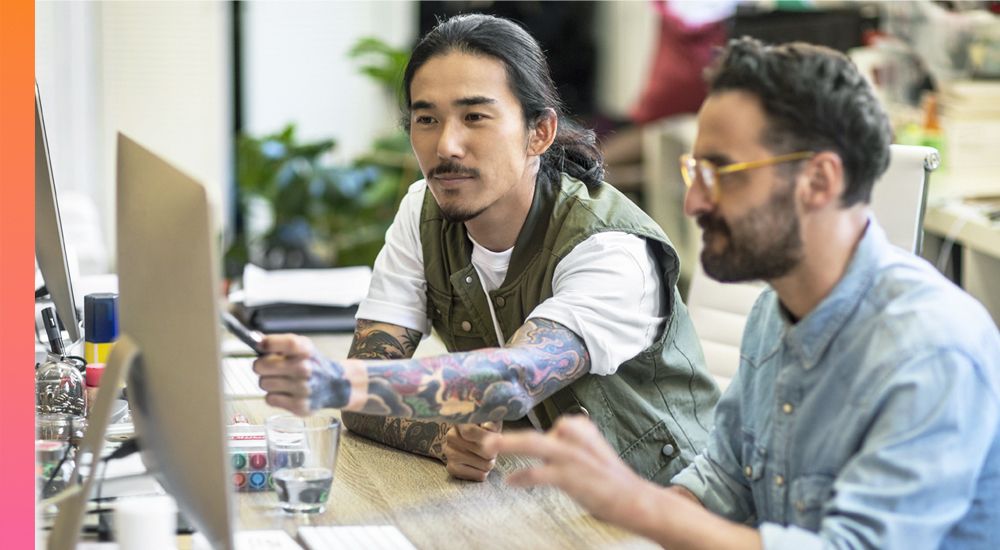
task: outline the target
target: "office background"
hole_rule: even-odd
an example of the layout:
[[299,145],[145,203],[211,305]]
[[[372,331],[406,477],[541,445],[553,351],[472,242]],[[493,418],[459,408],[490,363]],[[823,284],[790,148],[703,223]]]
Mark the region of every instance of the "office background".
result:
[[[238,10],[228,3],[78,3],[34,2],[35,75],[45,98],[59,192],[91,199],[98,232],[72,234],[83,246],[96,241],[105,251],[80,258],[85,273],[113,270],[114,131],[120,129],[131,133],[207,184],[221,222],[232,224],[234,130],[236,124],[234,23],[239,11],[243,35],[242,128],[257,135],[272,132],[289,122],[296,123],[303,139],[333,136],[339,141],[331,161],[345,162],[368,147],[374,137],[393,128],[399,112],[375,84],[359,76],[344,52],[361,36],[376,36],[397,47],[408,48],[418,33],[420,12],[417,2],[284,3],[281,11],[269,3],[246,4]],[[597,5],[596,94],[598,104],[611,115],[623,116],[637,95],[653,54],[657,23],[645,1]],[[19,407],[9,383],[5,388],[2,426],[6,437],[14,420],[7,412]],[[30,224],[4,210],[5,238],[8,228]],[[24,329],[20,317],[6,317],[4,325]],[[31,490],[23,487],[16,493],[27,495]],[[22,204],[7,195],[8,204]]]
[[[227,275],[236,276],[247,259],[271,268],[368,263],[379,245],[396,199],[406,184],[420,176],[399,133],[400,112],[393,91],[361,73],[366,60],[350,56],[351,50],[365,37],[405,54],[437,18],[467,11],[489,11],[523,22],[547,50],[558,85],[574,116],[597,129],[613,158],[613,139],[624,136],[663,49],[662,2],[37,2],[35,19],[35,73],[45,107],[54,172],[71,253],[82,275],[114,272],[114,135],[120,130],[174,162],[206,185],[220,228]],[[995,85],[986,79],[949,92],[951,84],[975,77],[972,51],[980,45],[979,68],[986,77],[1000,73],[1000,2],[689,2],[676,4],[689,28],[703,29],[713,21],[723,20],[724,35],[750,34],[773,42],[804,38],[849,52],[867,71],[892,75],[882,93],[897,124],[897,139],[907,138],[905,129],[927,123],[922,93],[938,87],[946,147],[945,164],[931,179],[931,199],[943,193],[1000,195],[999,160],[988,152],[1000,140],[1000,114],[989,102],[1000,97]],[[282,231],[282,209],[248,195],[246,177],[237,172],[241,135],[256,139],[257,156],[267,157],[267,139],[293,124],[295,144],[331,142],[316,158],[306,159],[330,186],[377,187],[383,163],[357,160],[384,151],[375,145],[380,138],[394,137],[400,154],[388,164],[394,165],[395,191],[371,193],[384,204],[352,219],[355,204],[334,206]],[[641,127],[643,156],[610,166],[609,181],[632,195],[666,229],[691,266],[691,250],[684,250],[691,225],[679,214],[675,156],[669,147],[651,150],[650,140],[672,140],[682,148],[692,126],[690,118],[671,128],[657,121]],[[930,240],[926,256],[962,284],[967,279],[1000,319],[1000,292],[987,282],[1000,271],[996,226],[968,224],[965,217],[938,216],[931,206],[929,219],[944,239]],[[949,238],[987,254],[952,261]],[[890,36],[871,50],[872,36]],[[362,241],[352,252],[343,241]],[[289,254],[288,249],[306,249],[305,256]],[[982,234],[983,238],[964,239],[963,233]]]
[[[328,162],[345,163],[365,152],[376,138],[398,128],[399,110],[392,97],[358,72],[359,63],[348,58],[347,51],[362,37],[375,37],[394,47],[410,49],[418,33],[418,2],[253,2],[237,4],[218,2],[39,2],[36,6],[36,74],[45,107],[56,178],[67,209],[76,199],[93,200],[93,218],[99,220],[99,236],[82,223],[82,231],[68,231],[84,274],[113,270],[114,186],[114,136],[119,129],[165,155],[183,169],[206,184],[223,227],[232,227],[235,128],[252,135],[272,133],[293,122],[300,140],[334,138],[337,143]],[[595,4],[598,98],[606,111],[623,115],[639,90],[653,52],[657,19],[644,1]],[[235,24],[238,18],[241,49],[236,53]],[[241,56],[238,77],[234,68],[237,54]],[[72,213],[65,224],[74,225]]]

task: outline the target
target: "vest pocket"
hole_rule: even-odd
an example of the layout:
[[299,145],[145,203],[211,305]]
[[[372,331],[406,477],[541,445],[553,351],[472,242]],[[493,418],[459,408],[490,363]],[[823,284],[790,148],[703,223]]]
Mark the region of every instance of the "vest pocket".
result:
[[428,284],[426,293],[427,299],[427,312],[433,326],[450,352],[468,351],[485,347],[488,345],[481,335],[476,317],[464,307],[459,299]]
[[427,298],[427,315],[435,326],[439,323],[446,323],[450,315],[451,303],[451,299],[450,295],[434,288],[428,285],[426,294]]

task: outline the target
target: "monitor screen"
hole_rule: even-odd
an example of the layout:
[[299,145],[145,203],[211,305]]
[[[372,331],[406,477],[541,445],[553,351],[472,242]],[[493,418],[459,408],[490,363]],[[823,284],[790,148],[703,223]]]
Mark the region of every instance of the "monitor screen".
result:
[[82,337],[79,314],[75,303],[69,265],[58,204],[57,194],[52,170],[39,90],[36,82],[35,91],[35,247],[36,259],[47,289],[56,308],[57,316],[68,334],[71,342],[78,342]]

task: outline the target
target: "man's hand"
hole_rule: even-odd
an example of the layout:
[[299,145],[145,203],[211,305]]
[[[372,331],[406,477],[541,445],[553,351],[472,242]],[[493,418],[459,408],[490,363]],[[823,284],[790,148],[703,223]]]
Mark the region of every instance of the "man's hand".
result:
[[254,372],[260,375],[260,387],[267,392],[266,401],[271,406],[283,408],[303,417],[318,408],[359,409],[367,399],[368,378],[363,362],[356,360],[333,361],[325,359],[318,355],[314,346],[308,338],[292,334],[265,336],[261,344],[263,355],[254,362]]
[[505,434],[489,434],[483,445],[488,453],[524,455],[541,459],[542,465],[514,472],[507,477],[508,484],[525,487],[543,485],[555,486],[564,491],[596,517],[617,524],[624,524],[629,514],[629,507],[641,492],[646,492],[650,484],[634,473],[617,455],[592,422],[584,417],[572,416],[560,418],[549,432],[542,434],[531,430]]
[[502,423],[486,422],[480,425],[472,424],[462,424],[451,426],[445,437],[443,452],[448,473],[457,478],[475,481],[484,481],[495,465],[495,461],[497,454],[496,450],[489,451],[484,448],[483,443],[489,434],[500,431]]
[[314,356],[316,352],[314,345],[308,338],[292,334],[266,335],[261,344],[264,354],[254,361],[253,370],[260,376],[259,387],[267,392],[265,399],[269,405],[285,409],[297,415],[304,416],[310,412],[310,390],[309,381],[315,362]]

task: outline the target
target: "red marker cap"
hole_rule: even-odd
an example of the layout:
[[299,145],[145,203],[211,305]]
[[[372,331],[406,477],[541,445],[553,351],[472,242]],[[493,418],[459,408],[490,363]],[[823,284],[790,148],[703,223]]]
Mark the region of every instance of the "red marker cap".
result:
[[105,369],[105,364],[99,363],[94,364],[88,364],[86,367],[86,386],[91,387],[97,387],[99,384]]

